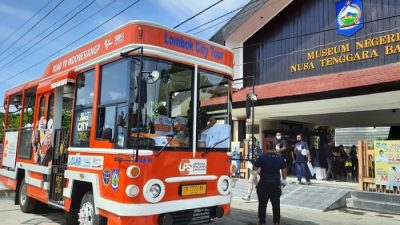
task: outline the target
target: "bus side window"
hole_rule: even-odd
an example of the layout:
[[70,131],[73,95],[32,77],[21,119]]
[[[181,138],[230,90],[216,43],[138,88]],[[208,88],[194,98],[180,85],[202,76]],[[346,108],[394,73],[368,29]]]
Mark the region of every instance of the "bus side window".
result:
[[114,136],[115,125],[116,113],[116,106],[114,105],[112,106],[111,106],[99,108],[98,114],[98,118],[97,133],[96,138],[109,140],[113,140]]
[[89,147],[89,142],[90,132],[92,120],[92,111],[94,92],[94,70],[91,70],[77,76],[76,87],[75,105],[73,122],[72,143],[73,146],[85,147]]
[[54,116],[54,105],[55,103],[54,98],[54,94],[52,93],[49,97],[48,109],[47,114],[47,129],[53,129],[53,124],[54,120],[53,122]]

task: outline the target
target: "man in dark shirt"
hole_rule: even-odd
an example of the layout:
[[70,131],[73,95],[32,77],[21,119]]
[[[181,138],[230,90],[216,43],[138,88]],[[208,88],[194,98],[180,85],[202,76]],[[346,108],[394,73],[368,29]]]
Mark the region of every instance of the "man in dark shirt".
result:
[[336,179],[333,168],[334,166],[334,156],[333,154],[334,150],[334,146],[333,141],[331,141],[326,145],[324,147],[326,158],[326,162],[327,160],[328,167],[326,175],[326,180],[330,180],[331,179],[335,180]]
[[[266,221],[266,208],[269,199],[271,201],[273,209],[273,221],[275,225],[280,225],[280,206],[281,186],[284,185],[284,186],[288,184],[286,180],[287,175],[286,164],[282,156],[276,153],[274,146],[272,142],[266,142],[266,153],[260,156],[255,162],[253,168],[255,171],[261,168],[260,173],[260,180],[257,186],[257,192],[259,201],[258,210],[259,224],[264,225]],[[280,171],[282,171],[282,182],[281,180],[281,176]]]
[[296,167],[296,172],[298,180],[297,184],[301,184],[301,181],[303,174],[306,178],[306,184],[308,185],[312,184],[310,182],[311,175],[308,167],[307,162],[311,162],[310,152],[309,149],[308,143],[305,141],[303,141],[303,136],[302,134],[298,134],[296,138],[297,142],[295,145],[295,149],[293,154],[296,155],[295,163]]
[[284,139],[281,132],[277,132],[276,134],[276,138],[275,145],[276,151],[277,153],[282,155],[285,159],[286,158],[285,155],[287,154],[285,154],[288,147],[287,143]]

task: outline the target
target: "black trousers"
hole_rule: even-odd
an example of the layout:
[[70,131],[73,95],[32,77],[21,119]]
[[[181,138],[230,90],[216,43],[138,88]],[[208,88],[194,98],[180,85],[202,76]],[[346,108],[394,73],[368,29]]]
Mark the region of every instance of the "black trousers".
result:
[[333,159],[329,159],[328,157],[327,161],[328,167],[326,175],[326,177],[328,180],[330,176],[331,178],[332,179],[336,179],[334,172],[334,163]]
[[269,183],[263,184],[259,183],[257,187],[257,192],[259,203],[258,207],[258,211],[259,223],[261,224],[265,224],[266,220],[266,212],[268,201],[270,200],[272,205],[273,211],[273,223],[280,223],[280,205],[281,187],[280,182],[278,183]]

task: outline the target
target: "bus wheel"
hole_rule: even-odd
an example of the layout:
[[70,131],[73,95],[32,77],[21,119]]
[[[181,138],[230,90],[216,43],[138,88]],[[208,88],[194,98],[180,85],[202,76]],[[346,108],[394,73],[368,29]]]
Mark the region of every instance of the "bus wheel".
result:
[[95,207],[94,202],[93,195],[92,191],[90,191],[85,193],[81,201],[80,207],[78,215],[78,220],[80,225],[99,225],[100,223],[100,216],[95,214]]
[[25,213],[29,213],[34,211],[36,206],[37,202],[36,200],[28,196],[27,191],[27,185],[25,182],[25,178],[23,178],[20,185],[19,190],[19,203],[21,211]]

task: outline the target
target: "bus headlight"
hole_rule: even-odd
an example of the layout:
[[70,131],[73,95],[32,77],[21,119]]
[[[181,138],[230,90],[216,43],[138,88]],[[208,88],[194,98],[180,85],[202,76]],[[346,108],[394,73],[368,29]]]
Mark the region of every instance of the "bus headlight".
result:
[[228,180],[223,180],[221,184],[221,188],[224,192],[228,190],[229,186],[229,184]]
[[139,194],[139,190],[138,186],[134,185],[128,185],[126,189],[126,192],[127,196],[131,197],[135,197]]
[[153,184],[150,188],[150,194],[152,198],[157,198],[160,194],[161,193],[161,189],[160,185],[156,184]]
[[161,180],[157,179],[151,179],[144,185],[143,192],[144,197],[146,200],[147,201],[151,203],[156,203],[160,201],[164,197],[165,193],[165,186]]
[[227,176],[223,175],[225,176],[221,176],[218,181],[218,192],[222,195],[228,195],[230,193],[231,187],[231,179]]

